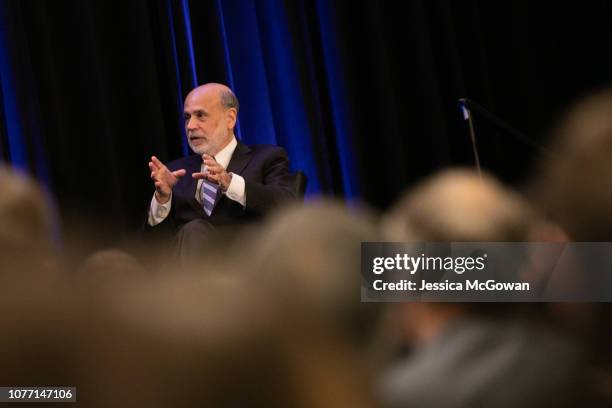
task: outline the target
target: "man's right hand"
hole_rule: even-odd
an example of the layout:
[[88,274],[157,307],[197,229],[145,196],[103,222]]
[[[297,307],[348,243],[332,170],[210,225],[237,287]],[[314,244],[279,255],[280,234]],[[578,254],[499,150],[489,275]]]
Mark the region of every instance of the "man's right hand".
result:
[[154,180],[154,184],[156,189],[155,196],[156,200],[161,204],[164,204],[170,200],[172,189],[181,177],[183,177],[186,173],[186,169],[180,169],[175,171],[171,171],[158,159],[153,155],[149,163],[149,167],[151,171],[151,179]]

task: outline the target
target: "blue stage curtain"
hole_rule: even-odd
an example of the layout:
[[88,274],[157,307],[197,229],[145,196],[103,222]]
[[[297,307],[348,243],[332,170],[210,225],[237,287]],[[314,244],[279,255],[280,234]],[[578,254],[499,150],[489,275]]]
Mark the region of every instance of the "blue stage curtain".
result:
[[[241,103],[237,134],[246,144],[270,143],[280,145],[288,149],[293,171],[303,170],[309,178],[307,194],[328,193],[350,198],[359,197],[358,176],[348,123],[345,117],[349,108],[338,60],[331,12],[326,2],[319,2],[314,9],[321,24],[312,31],[303,17],[306,13],[304,4],[300,5],[302,15],[290,20],[282,0],[216,0],[214,6],[217,34],[223,54],[221,61],[208,58],[209,54],[204,47],[194,47],[194,38],[210,35],[211,28],[207,24],[204,28],[198,23],[205,19],[201,14],[210,12],[210,2],[206,11],[197,8],[197,2],[180,1],[179,3],[169,1],[169,8],[182,17],[180,28],[175,25],[173,37],[174,47],[184,49],[183,56],[175,55],[178,73],[183,73],[182,82],[193,82],[193,78],[201,78],[200,83],[207,82],[207,71],[211,65],[217,66],[222,62],[225,71],[222,79],[235,91]],[[323,106],[332,108],[331,123],[324,123]],[[325,54],[314,56],[312,43],[313,38]],[[317,63],[325,69],[317,70]],[[339,180],[332,180],[336,173]],[[296,27],[289,27],[297,22]]]
[[21,13],[15,2],[0,2],[0,158],[11,165],[17,170],[31,173],[45,184],[49,183],[49,177],[46,163],[47,159],[41,139],[39,103],[34,90],[31,67],[32,63],[23,34],[23,22]]
[[[600,0],[575,6],[557,2],[528,3],[467,1],[462,2],[413,0],[399,4],[368,0],[349,2],[321,0],[129,0],[120,2],[69,0],[0,0],[0,158],[36,176],[58,196],[60,208],[102,220],[104,225],[138,227],[153,190],[146,164],[153,154],[166,161],[189,153],[183,129],[182,106],[185,95],[196,85],[208,82],[224,82],[234,89],[242,104],[236,135],[247,143],[275,143],[288,149],[293,170],[303,170],[309,178],[308,193],[364,201],[382,210],[392,204],[404,189],[430,173],[449,165],[473,165],[473,156],[464,122],[457,109],[457,98],[468,97],[479,102],[540,143],[546,130],[575,97],[611,80],[612,57],[609,2]],[[535,154],[477,117],[482,163],[505,181],[518,185],[527,179]]]

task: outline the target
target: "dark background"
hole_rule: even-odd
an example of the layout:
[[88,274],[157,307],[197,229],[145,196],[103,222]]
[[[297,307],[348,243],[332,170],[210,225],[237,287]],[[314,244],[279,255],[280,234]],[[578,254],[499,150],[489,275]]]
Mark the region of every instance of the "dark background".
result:
[[[181,122],[182,99],[195,84],[213,81],[229,83],[242,101],[238,134],[246,143],[276,143],[288,149],[294,170],[304,170],[309,178],[308,196],[325,195],[364,201],[383,210],[406,188],[429,173],[449,165],[474,164],[468,134],[456,101],[463,96],[479,102],[539,144],[545,140],[546,131],[575,97],[607,83],[612,77],[612,20],[608,1],[579,2],[453,1],[248,1],[127,0],[119,2],[71,0],[37,1],[0,0],[0,152],[2,159],[38,177],[55,196],[66,222],[84,217],[96,220],[102,226],[130,233],[142,223],[152,190],[147,164],[151,154],[167,160],[187,153]],[[502,179],[517,186],[525,181],[537,151],[474,115],[482,163]]]

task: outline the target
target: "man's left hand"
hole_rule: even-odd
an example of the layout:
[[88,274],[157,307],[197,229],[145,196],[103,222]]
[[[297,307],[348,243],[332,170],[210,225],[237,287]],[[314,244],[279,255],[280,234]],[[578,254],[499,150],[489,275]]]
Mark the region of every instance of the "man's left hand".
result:
[[222,191],[226,191],[229,187],[232,178],[231,174],[226,171],[213,157],[207,154],[202,154],[202,160],[206,167],[206,171],[193,173],[192,176],[195,179],[206,179],[210,181],[219,185]]

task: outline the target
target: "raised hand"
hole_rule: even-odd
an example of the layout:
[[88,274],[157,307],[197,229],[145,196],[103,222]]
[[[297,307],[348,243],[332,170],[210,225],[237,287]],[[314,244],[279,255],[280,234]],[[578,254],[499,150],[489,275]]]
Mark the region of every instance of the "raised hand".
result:
[[180,169],[175,171],[171,171],[158,159],[154,156],[152,156],[151,160],[148,164],[151,171],[151,178],[154,182],[156,190],[155,195],[158,202],[163,204],[169,201],[173,188],[181,177],[183,177],[186,173],[186,169]]
[[203,172],[197,172],[192,174],[192,177],[196,179],[206,179],[214,183],[218,184],[223,191],[227,190],[231,181],[231,174],[226,171],[213,157],[207,154],[202,155],[203,162],[206,166],[207,171]]

